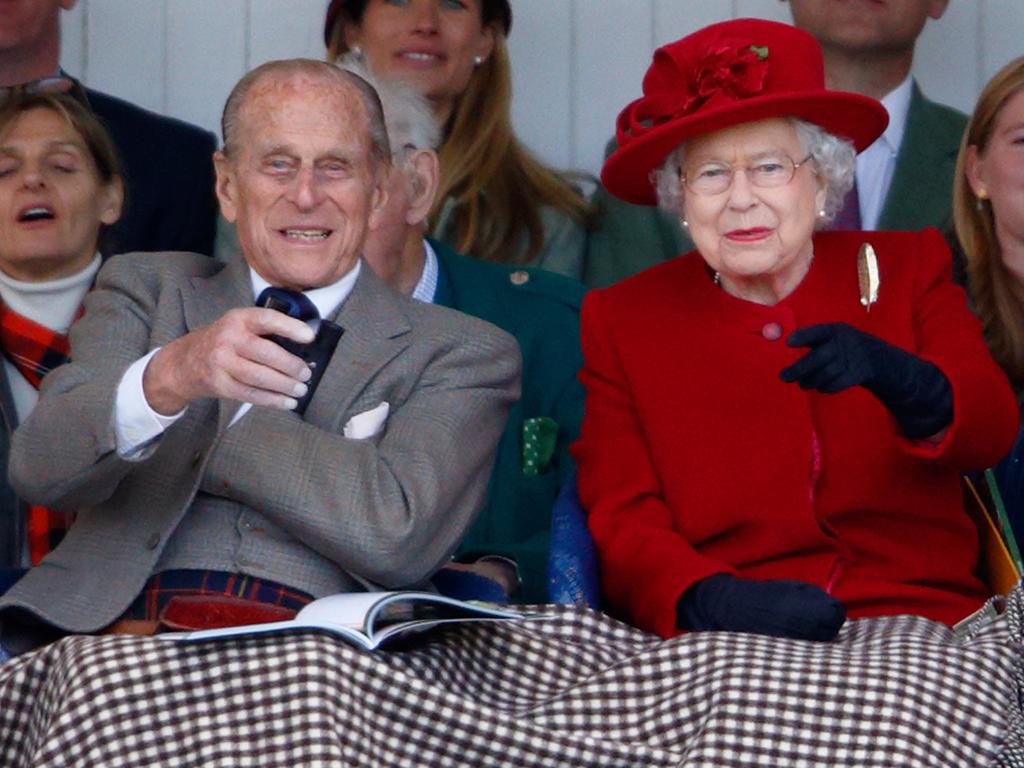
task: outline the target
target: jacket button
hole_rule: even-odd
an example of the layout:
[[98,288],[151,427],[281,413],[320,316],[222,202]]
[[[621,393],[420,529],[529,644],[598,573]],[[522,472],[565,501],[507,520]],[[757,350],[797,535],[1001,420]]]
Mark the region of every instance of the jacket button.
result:
[[530,279],[529,273],[524,270],[516,270],[509,274],[510,281],[513,285],[520,286],[526,284]]
[[762,329],[762,334],[765,339],[771,341],[778,340],[782,335],[782,328],[780,324],[775,322],[771,322],[764,325]]
[[152,533],[149,537],[146,542],[146,548],[150,550],[156,549],[160,542],[161,538],[159,533]]

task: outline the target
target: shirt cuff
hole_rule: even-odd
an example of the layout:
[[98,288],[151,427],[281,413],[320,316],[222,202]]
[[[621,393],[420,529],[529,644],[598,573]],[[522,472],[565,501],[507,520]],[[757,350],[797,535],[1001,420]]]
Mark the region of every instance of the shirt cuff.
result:
[[150,359],[160,350],[159,346],[131,365],[122,377],[116,394],[114,423],[117,445],[117,453],[121,458],[131,461],[141,461],[147,454],[146,450],[164,431],[184,414],[188,407],[170,416],[165,416],[153,410],[146,399],[143,386],[143,376]]

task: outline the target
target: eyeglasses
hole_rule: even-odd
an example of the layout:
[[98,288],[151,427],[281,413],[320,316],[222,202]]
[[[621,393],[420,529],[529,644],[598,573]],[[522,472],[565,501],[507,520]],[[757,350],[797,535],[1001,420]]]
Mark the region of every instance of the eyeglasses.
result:
[[65,94],[75,99],[84,106],[88,107],[89,103],[83,88],[78,82],[68,76],[58,75],[12,86],[0,86],[0,102],[23,95],[40,93]]
[[[749,165],[740,168],[753,186],[760,188],[773,188],[787,185],[793,178],[797,169],[809,161],[813,155],[808,155],[800,161],[795,161],[787,155],[781,154],[761,157]],[[732,185],[736,168],[725,162],[706,162],[684,172],[682,168],[679,169],[680,178],[690,191],[699,195],[715,195],[725,192]]]

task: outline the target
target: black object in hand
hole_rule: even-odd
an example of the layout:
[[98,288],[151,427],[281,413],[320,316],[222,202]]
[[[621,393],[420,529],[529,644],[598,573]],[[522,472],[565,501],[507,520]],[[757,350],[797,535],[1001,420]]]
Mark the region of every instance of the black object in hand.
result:
[[836,393],[850,387],[860,385],[871,391],[896,419],[902,432],[909,438],[918,439],[934,435],[950,424],[953,417],[952,389],[944,374],[933,364],[870,334],[844,323],[811,325],[795,331],[788,337],[787,344],[793,347],[810,346],[810,351],[799,360],[779,373],[784,382],[797,382],[803,389],[814,389],[827,394]]
[[[268,339],[275,342],[287,351],[303,359],[310,368],[312,374],[310,379],[306,382],[308,389],[306,394],[298,400],[294,410],[298,415],[303,415],[311,399],[344,331],[342,327],[328,320],[321,319],[315,339],[306,345],[278,335],[267,335]],[[261,306],[289,314],[289,308],[286,303],[271,295],[266,295]]]
[[833,639],[845,621],[846,613],[842,604],[817,586],[797,580],[779,580],[757,581],[720,573],[701,580],[689,588],[677,602],[677,626],[692,630],[724,630],[798,639],[824,641]]

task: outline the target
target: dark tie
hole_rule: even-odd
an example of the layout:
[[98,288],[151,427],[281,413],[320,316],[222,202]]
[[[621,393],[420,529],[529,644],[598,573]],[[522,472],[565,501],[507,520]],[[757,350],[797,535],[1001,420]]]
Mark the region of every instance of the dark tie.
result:
[[286,313],[291,317],[305,321],[319,319],[319,312],[311,300],[303,293],[275,287],[268,287],[261,292],[256,301],[257,306],[270,308]]
[[862,225],[859,204],[858,187],[855,179],[853,186],[846,196],[842,207],[838,213],[831,227],[832,230],[841,231],[858,231],[862,229]]

